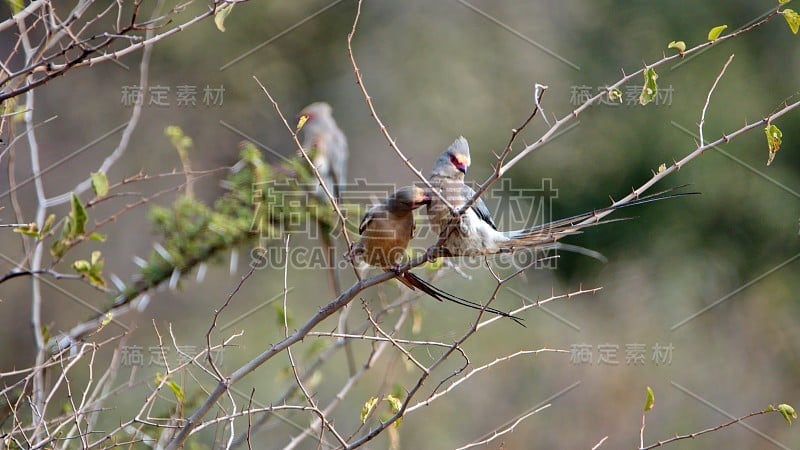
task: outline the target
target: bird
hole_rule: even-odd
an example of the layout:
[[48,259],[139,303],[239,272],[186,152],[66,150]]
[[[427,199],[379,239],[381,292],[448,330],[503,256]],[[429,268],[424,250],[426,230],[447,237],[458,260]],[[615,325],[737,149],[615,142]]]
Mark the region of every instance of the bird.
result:
[[[512,231],[500,231],[482,199],[478,198],[460,217],[456,218],[446,203],[435,194],[430,195],[431,199],[427,207],[427,214],[432,229],[443,241],[438,251],[438,256],[483,256],[510,253],[522,249],[563,249],[602,258],[598,253],[581,247],[563,244],[556,242],[562,237],[580,232],[582,228],[624,219],[599,220],[592,223],[582,223],[586,220],[616,209],[679,196],[698,194],[694,192],[667,195],[667,193],[685,186],[679,186],[617,206],[612,206],[535,226]],[[443,152],[436,159],[428,179],[430,183],[455,210],[459,210],[475,195],[475,191],[463,181],[471,163],[469,145],[464,137],[460,136]]]
[[353,246],[348,256],[351,260],[360,260],[370,265],[394,272],[401,282],[413,290],[417,289],[440,301],[446,300],[472,308],[511,318],[521,325],[521,319],[499,310],[482,305],[450,294],[438,288],[411,272],[400,272],[399,268],[405,257],[408,245],[414,236],[415,229],[414,210],[430,203],[431,197],[423,188],[413,185],[399,188],[381,203],[370,208],[363,217],[359,226],[360,239]]
[[[309,155],[312,162],[321,176],[326,186],[335,199],[339,202],[346,183],[347,162],[349,154],[346,136],[338,126],[332,115],[332,108],[327,102],[314,102],[303,108],[298,115],[299,123],[303,123],[300,130],[303,138],[301,145]],[[322,200],[327,200],[326,195],[319,185],[314,193]]]

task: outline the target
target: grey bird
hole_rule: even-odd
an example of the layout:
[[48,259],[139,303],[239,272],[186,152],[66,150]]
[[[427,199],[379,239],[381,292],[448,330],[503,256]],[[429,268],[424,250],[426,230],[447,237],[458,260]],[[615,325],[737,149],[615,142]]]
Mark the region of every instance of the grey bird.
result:
[[[675,189],[671,189],[636,200],[618,207],[613,206],[542,224],[514,231],[499,231],[496,224],[484,202],[479,198],[457,220],[445,203],[436,195],[432,195],[427,210],[432,229],[445,239],[440,250],[441,256],[475,256],[508,253],[521,249],[537,248],[542,249],[558,248],[588,255],[600,259],[604,259],[599,253],[581,247],[558,243],[557,240],[565,236],[578,233],[582,228],[624,219],[603,220],[591,223],[581,223],[585,220],[615,209],[694,193],[683,193],[671,195],[662,195]],[[465,174],[471,162],[468,141],[463,137],[459,137],[437,158],[429,176],[429,181],[456,210],[464,206],[474,195],[475,191],[464,183]]]
[[349,257],[358,260],[362,260],[368,264],[389,271],[394,271],[400,281],[413,290],[418,289],[438,300],[446,300],[479,310],[484,310],[488,312],[510,318],[521,324],[520,319],[502,311],[484,306],[448,293],[434,286],[411,272],[399,272],[398,268],[405,258],[407,247],[415,233],[414,210],[430,203],[431,198],[422,188],[415,186],[407,186],[401,188],[386,198],[384,202],[369,209],[364,216],[359,227],[360,239],[352,248]]
[[[315,102],[303,108],[298,115],[299,119],[305,118],[305,122],[301,130],[303,137],[302,146],[309,154],[310,158],[322,177],[329,191],[337,201],[340,199],[346,180],[348,153],[347,139],[333,118],[331,105],[324,102]],[[324,192],[318,185],[316,195],[322,199],[326,199]]]

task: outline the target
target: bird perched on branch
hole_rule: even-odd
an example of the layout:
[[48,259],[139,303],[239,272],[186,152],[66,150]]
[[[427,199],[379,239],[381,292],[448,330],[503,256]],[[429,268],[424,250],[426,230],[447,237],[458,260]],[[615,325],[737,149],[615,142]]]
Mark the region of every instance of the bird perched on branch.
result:
[[[348,156],[347,140],[343,132],[337,125],[332,115],[332,107],[326,102],[315,102],[302,109],[298,115],[299,122],[303,136],[302,146],[309,154],[310,158],[322,177],[326,186],[335,199],[339,200],[346,181],[346,172]],[[315,194],[322,199],[327,200],[322,188],[318,187]]]
[[394,271],[401,282],[413,290],[418,289],[440,301],[447,300],[475,309],[482,310],[510,318],[521,324],[520,319],[497,309],[487,307],[445,292],[410,272],[400,273],[398,269],[406,254],[406,248],[413,237],[415,229],[414,210],[430,203],[431,198],[422,188],[415,186],[407,186],[399,189],[388,197],[384,202],[369,209],[364,216],[359,227],[360,239],[353,247],[349,254],[350,258],[363,261],[370,265],[382,268],[387,271]]
[[[432,195],[427,210],[432,229],[444,240],[439,253],[445,256],[474,256],[510,253],[519,249],[539,248],[544,249],[560,248],[602,258],[598,253],[580,247],[556,243],[557,240],[565,236],[577,233],[583,228],[622,219],[599,220],[589,223],[582,222],[615,209],[695,193],[684,193],[669,195],[662,195],[673,190],[671,189],[618,206],[612,206],[535,226],[513,231],[499,231],[496,224],[484,202],[479,197],[459,218],[455,217],[448,206],[437,195]],[[471,162],[468,141],[463,137],[459,137],[437,158],[430,173],[429,181],[456,210],[460,209],[475,195],[475,191],[464,183],[464,177]]]

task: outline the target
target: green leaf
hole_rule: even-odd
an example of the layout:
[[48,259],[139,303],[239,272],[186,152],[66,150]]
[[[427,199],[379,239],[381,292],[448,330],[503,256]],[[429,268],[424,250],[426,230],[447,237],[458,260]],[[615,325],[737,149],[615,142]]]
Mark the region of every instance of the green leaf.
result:
[[26,225],[13,228],[13,232],[19,233],[27,236],[40,237],[40,232],[36,223],[31,223]]
[[94,192],[97,197],[103,197],[108,194],[109,186],[107,176],[103,171],[91,173],[91,182],[92,188]]
[[6,0],[6,1],[10,8],[12,12],[12,15],[16,15],[24,9],[24,1],[22,0]]
[[646,412],[650,410],[654,407],[655,400],[654,399],[654,393],[651,387],[647,386],[646,390],[647,390],[646,402],[644,408],[644,412]]
[[668,49],[674,48],[678,50],[681,54],[685,51],[686,47],[686,45],[684,41],[671,41],[668,45]]
[[[402,407],[402,401],[397,397],[393,395],[387,395],[386,400],[389,404],[392,410],[393,414],[397,414]],[[395,427],[399,427],[402,421],[402,416],[394,422]]]
[[94,241],[101,242],[105,242],[108,236],[95,232],[89,236],[89,239]]
[[182,403],[185,397],[181,387],[175,382],[167,378],[165,379],[164,375],[160,373],[156,373],[156,377],[155,381],[157,385],[161,383],[163,379],[164,384],[168,386],[175,396],[178,401]]
[[54,242],[51,246],[51,253],[54,257],[59,258],[66,252],[77,238],[83,236],[85,232],[85,226],[88,220],[88,216],[86,211],[79,198],[73,193],[71,199],[71,204],[72,208],[70,213],[65,220],[59,239]]
[[105,287],[106,283],[102,275],[102,271],[104,267],[104,260],[102,259],[102,255],[100,251],[93,251],[91,255],[91,261],[81,260],[77,260],[72,264],[72,268],[79,274],[86,277],[93,286]]
[[798,31],[800,31],[800,15],[795,11],[791,9],[786,9],[781,12],[783,16],[788,24],[793,34],[798,34]]
[[642,91],[640,95],[639,102],[642,105],[646,105],[651,102],[656,98],[658,88],[656,80],[657,80],[658,76],[654,69],[652,68],[646,68],[643,72],[645,82],[642,88]]
[[388,395],[386,396],[386,400],[390,405],[394,414],[395,414],[400,411],[400,410],[402,406],[402,401],[397,397],[393,395]]
[[622,100],[622,92],[619,88],[615,88],[608,91],[608,97],[609,101],[614,102],[619,101],[621,104]]
[[431,261],[430,261],[425,264],[425,268],[430,272],[434,272],[440,269],[443,264],[443,258],[438,258]]
[[73,262],[72,267],[74,270],[80,274],[88,274],[88,273],[91,269],[91,265],[88,261],[84,260],[77,260]]
[[779,5],[780,4],[784,4],[789,2],[790,1],[792,0],[778,0]]
[[102,264],[102,255],[100,251],[93,251],[91,254],[91,265],[95,267],[98,263]]
[[772,124],[768,124],[764,130],[766,135],[768,146],[769,152],[767,164],[769,166],[772,162],[777,152],[780,148],[782,143],[782,132],[776,125]]
[[309,117],[309,115],[308,114],[304,114],[299,117],[298,122],[296,128],[296,132],[299,132],[303,127],[307,121]]
[[178,401],[182,404],[185,398],[185,397],[181,387],[175,382],[171,380],[167,380],[166,384],[170,389],[173,393]]
[[797,415],[793,407],[787,404],[781,404],[777,406],[777,409],[788,423],[790,426],[792,423],[792,419],[797,419]]
[[58,258],[62,257],[66,251],[68,247],[68,242],[63,239],[56,239],[51,246],[51,253],[53,257]]
[[717,40],[721,34],[727,27],[727,25],[721,25],[713,28],[709,31],[708,36],[708,41],[713,42]]
[[104,261],[102,261],[97,265],[92,267],[87,276],[89,280],[90,284],[100,287],[105,287],[106,283],[102,275],[102,270],[104,265]]
[[85,234],[85,225],[88,219],[87,213],[78,196],[73,193],[71,202],[72,210],[70,214],[70,219],[72,219],[72,231],[69,237],[72,238]]
[[375,397],[371,397],[363,406],[361,411],[360,418],[363,425],[369,416],[372,412],[377,404],[379,398]]
[[226,30],[224,23],[226,19],[232,10],[235,3],[228,3],[218,9],[215,15],[214,21],[216,26],[221,32],[225,32]]
[[277,324],[282,327],[287,324],[290,325],[293,321],[292,317],[287,315],[285,310],[284,310],[283,306],[276,303],[274,307],[277,317]]
[[56,218],[55,214],[50,214],[46,219],[41,230],[40,234],[43,235],[47,234],[52,228],[55,222]]
[[110,311],[105,314],[103,319],[100,324],[101,328],[106,326],[107,325],[113,320],[113,315]]

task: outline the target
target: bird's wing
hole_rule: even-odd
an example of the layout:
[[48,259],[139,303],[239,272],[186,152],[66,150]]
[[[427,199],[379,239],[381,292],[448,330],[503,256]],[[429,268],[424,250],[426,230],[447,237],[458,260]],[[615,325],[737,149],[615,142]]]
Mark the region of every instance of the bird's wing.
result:
[[368,209],[362,218],[359,227],[359,234],[363,234],[375,216],[376,213],[381,206],[382,205],[378,205]]
[[[482,220],[492,227],[492,229],[497,230],[497,226],[489,210],[484,202],[480,197],[473,204],[471,208],[477,215]],[[475,192],[470,186],[464,184],[462,188],[462,195],[465,202],[474,196]]]

